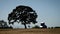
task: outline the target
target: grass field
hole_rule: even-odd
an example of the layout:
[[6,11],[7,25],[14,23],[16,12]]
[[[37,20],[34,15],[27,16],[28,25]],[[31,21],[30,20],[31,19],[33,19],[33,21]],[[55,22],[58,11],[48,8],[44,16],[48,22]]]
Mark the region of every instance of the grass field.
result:
[[60,28],[56,28],[54,29],[0,29],[0,34],[60,34]]

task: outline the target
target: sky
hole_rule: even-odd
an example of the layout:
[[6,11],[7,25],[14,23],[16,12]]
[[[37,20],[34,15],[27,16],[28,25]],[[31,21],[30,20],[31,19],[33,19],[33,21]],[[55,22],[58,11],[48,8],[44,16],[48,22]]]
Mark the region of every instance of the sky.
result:
[[[38,23],[36,24],[35,25],[39,25],[39,27],[41,22],[45,22],[45,24],[49,27],[51,27],[60,26],[60,0],[0,0],[0,20],[4,20],[4,21],[8,22],[7,17],[8,19],[8,14],[12,12],[13,9],[17,7],[15,6],[23,5],[31,7],[32,9],[36,11],[37,15],[38,15],[37,20]],[[23,24],[22,26],[21,23],[17,24],[19,23],[14,23],[13,27],[16,28],[24,28]],[[30,23],[32,24],[29,26],[33,27],[34,25],[35,24]],[[29,25],[28,23],[27,27]]]

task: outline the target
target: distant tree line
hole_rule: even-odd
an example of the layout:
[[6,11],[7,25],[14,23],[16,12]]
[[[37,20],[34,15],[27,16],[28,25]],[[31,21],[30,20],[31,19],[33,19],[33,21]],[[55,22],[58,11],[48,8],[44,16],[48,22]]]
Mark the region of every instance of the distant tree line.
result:
[[48,27],[48,29],[60,28],[60,26],[56,26],[54,27]]

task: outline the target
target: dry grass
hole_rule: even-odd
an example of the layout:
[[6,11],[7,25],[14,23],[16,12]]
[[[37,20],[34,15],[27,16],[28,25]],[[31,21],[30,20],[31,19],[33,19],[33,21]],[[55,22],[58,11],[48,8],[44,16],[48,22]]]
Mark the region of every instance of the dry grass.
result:
[[56,28],[54,29],[0,29],[0,34],[60,34],[60,28]]

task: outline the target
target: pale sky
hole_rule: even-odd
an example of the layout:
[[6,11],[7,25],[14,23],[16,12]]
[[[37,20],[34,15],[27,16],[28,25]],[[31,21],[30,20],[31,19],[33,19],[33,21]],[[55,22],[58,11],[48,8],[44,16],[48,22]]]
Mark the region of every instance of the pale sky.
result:
[[[13,9],[17,7],[16,6],[22,5],[29,6],[34,10],[35,10],[38,15],[37,21],[39,22],[35,25],[38,25],[39,25],[39,27],[41,22],[45,22],[48,27],[51,27],[60,26],[60,0],[0,0],[0,20],[4,20],[4,21],[8,22],[7,18],[9,13],[12,12]],[[20,24],[17,23],[16,22],[13,26],[17,28],[18,27],[23,28],[24,26]],[[30,25],[31,27],[34,26],[33,24]]]

